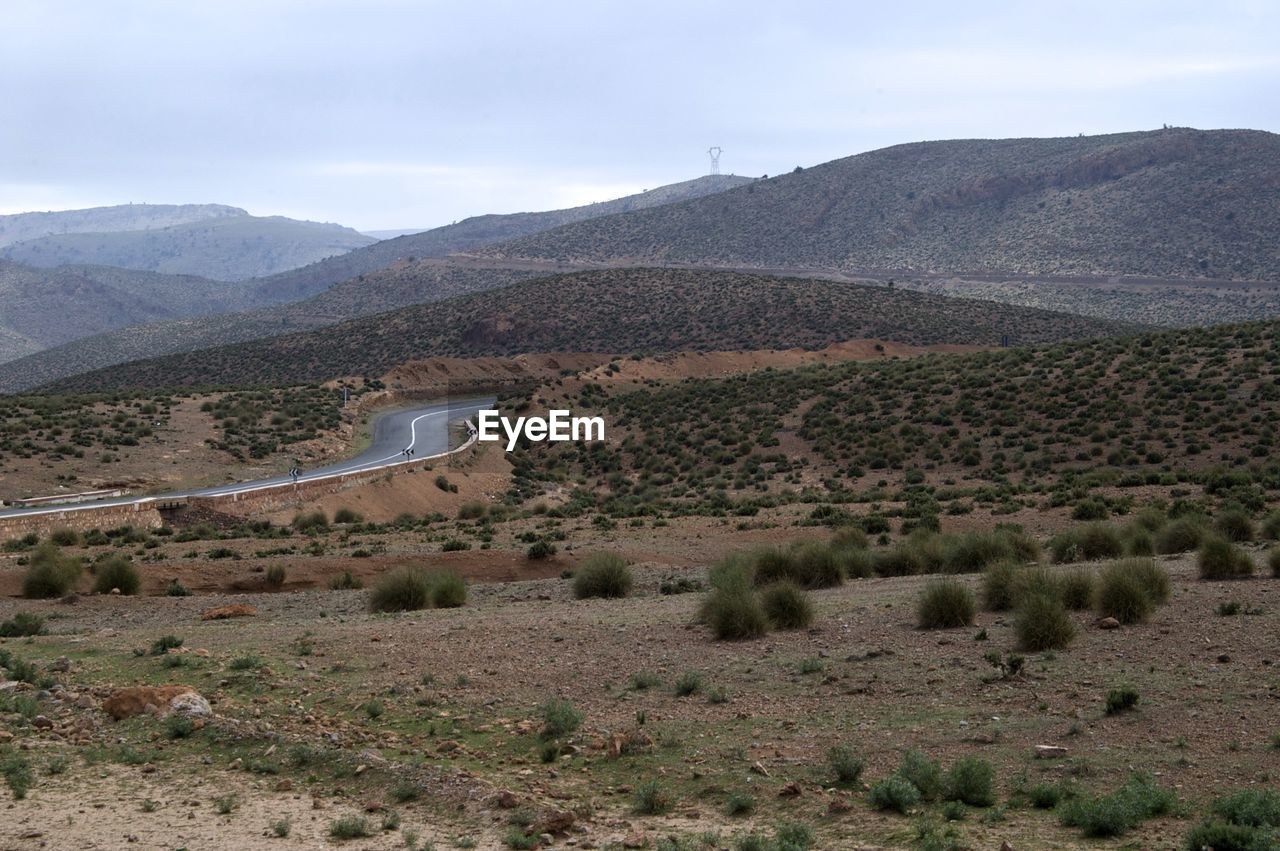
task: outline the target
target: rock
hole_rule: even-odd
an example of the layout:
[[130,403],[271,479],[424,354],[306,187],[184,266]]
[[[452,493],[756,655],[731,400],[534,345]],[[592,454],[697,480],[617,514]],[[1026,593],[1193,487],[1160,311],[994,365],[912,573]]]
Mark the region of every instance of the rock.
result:
[[14,738],[14,734],[7,730],[0,730],[0,743],[6,743],[12,741]]
[[216,607],[205,610],[201,615],[201,620],[214,620],[256,616],[258,611],[255,607],[245,604],[234,604]]
[[1014,851],[1013,847],[1008,841],[1004,841],[1001,846],[1000,851]]
[[[189,695],[199,696],[192,687],[185,685],[170,685],[157,687],[145,686],[127,687],[114,690],[102,703],[102,709],[114,719],[120,720],[149,712],[163,714],[169,710],[171,702],[180,696]],[[200,697],[206,709],[209,703]]]
[[50,666],[50,672],[67,673],[70,669],[70,662],[68,658],[63,656],[55,660]]
[[568,810],[548,810],[534,823],[533,832],[540,834],[562,834],[568,832],[573,826],[576,820],[575,814]]
[[110,590],[109,594],[115,596],[121,596],[122,594],[120,587],[114,587]]
[[790,781],[783,786],[778,793],[779,797],[786,798],[799,797],[802,793],[800,785],[794,781]]
[[1034,747],[1035,757],[1042,759],[1048,759],[1064,757],[1067,755],[1068,751],[1067,747],[1048,745],[1037,745]]
[[278,781],[275,785],[275,792],[289,792],[293,790],[293,782],[286,778]]
[[193,718],[206,718],[212,716],[212,709],[207,699],[194,692],[177,695],[170,701],[169,706],[170,711]]
[[1217,658],[1218,663],[1229,663],[1231,660],[1230,654],[1220,654]]
[[629,849],[638,849],[646,847],[648,843],[648,839],[644,831],[635,831],[626,835],[622,841],[622,847]]
[[1116,629],[1120,627],[1119,621],[1113,617],[1106,617],[1097,621],[1096,625],[1101,629],[1106,630]]
[[451,753],[459,750],[461,746],[457,741],[451,740],[444,740],[437,745],[436,750],[439,753]]
[[495,802],[498,807],[502,809],[514,809],[519,806],[519,801],[516,795],[512,792],[508,790],[500,790],[495,797]]
[[45,730],[52,729],[54,725],[53,721],[46,716],[42,715],[36,715],[32,720],[32,724],[35,728]]
[[845,796],[837,796],[830,801],[828,805],[828,813],[832,815],[837,815],[847,813],[853,809],[853,805],[850,799]]
[[770,775],[766,768],[761,763],[757,761],[749,768],[752,772],[765,777],[769,777]]

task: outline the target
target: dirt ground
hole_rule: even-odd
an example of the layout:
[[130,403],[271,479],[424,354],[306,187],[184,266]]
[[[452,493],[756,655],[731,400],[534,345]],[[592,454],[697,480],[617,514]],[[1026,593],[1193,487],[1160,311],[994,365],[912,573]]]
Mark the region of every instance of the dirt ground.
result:
[[[1002,802],[1022,783],[1070,781],[1097,793],[1116,787],[1131,770],[1149,770],[1185,802],[1185,815],[1152,820],[1108,847],[1177,848],[1211,795],[1275,781],[1273,734],[1280,732],[1280,583],[1268,578],[1217,584],[1197,580],[1191,558],[1161,559],[1174,577],[1174,596],[1145,624],[1108,631],[1095,628],[1088,613],[1076,614],[1079,635],[1068,650],[1031,656],[1022,675],[1001,680],[983,654],[1014,650],[1010,615],[981,612],[972,628],[927,632],[914,628],[914,602],[926,577],[861,580],[814,594],[818,615],[813,628],[746,642],[716,642],[694,621],[701,594],[660,595],[656,586],[671,570],[640,565],[636,592],[628,599],[576,601],[550,561],[533,578],[474,585],[463,609],[370,615],[364,591],[309,590],[270,594],[82,598],[73,605],[1,599],[0,620],[22,609],[49,617],[51,635],[0,645],[45,667],[66,656],[68,696],[48,709],[52,729],[5,723],[37,767],[63,756],[59,774],[41,770],[27,800],[7,803],[0,848],[318,847],[338,843],[327,835],[334,818],[363,812],[375,828],[394,810],[401,827],[348,843],[352,847],[403,847],[406,830],[450,848],[461,835],[497,849],[514,814],[572,810],[574,825],[553,846],[614,848],[675,835],[720,834],[708,847],[731,847],[731,837],[790,818],[811,824],[823,849],[912,847],[919,819],[873,812],[857,789],[834,789],[825,760],[830,746],[847,743],[866,759],[865,784],[891,773],[906,748],[917,748],[947,765],[960,755],[978,755],[994,763]],[[210,728],[171,742],[159,720],[113,722],[91,707],[108,686],[186,682],[211,699],[216,717]],[[995,811],[974,810],[956,826],[972,848],[1092,848],[1100,845],[1060,825],[1051,813],[1006,805]],[[552,696],[567,697],[585,716],[564,754],[547,764],[538,758],[539,705]],[[655,778],[674,800],[669,815],[638,815],[632,790]],[[289,763],[280,756],[301,743],[349,758],[367,769]],[[1142,695],[1136,711],[1110,718],[1102,710],[1106,691],[1124,683]],[[198,614],[209,606],[235,602],[257,606],[257,617],[206,623]],[[142,651],[165,633],[183,638],[178,668]],[[735,790],[754,795],[755,813],[729,818],[724,803]],[[687,671],[698,671],[705,685],[694,695],[677,698],[672,684]],[[606,748],[616,734],[647,743],[635,753],[612,758]],[[418,799],[397,803],[387,791],[408,777],[420,786]],[[1064,759],[1035,759],[1040,743],[1067,747]],[[654,686],[638,691],[627,680],[640,671],[653,673]],[[1217,605],[1230,599],[1252,614],[1218,616]],[[287,817],[290,838],[274,838],[268,826]],[[218,815],[213,800],[234,794],[231,814]],[[515,799],[513,809],[495,802],[504,790]],[[702,568],[684,565],[683,574],[698,579]],[[714,689],[724,689],[725,702],[707,700]]]

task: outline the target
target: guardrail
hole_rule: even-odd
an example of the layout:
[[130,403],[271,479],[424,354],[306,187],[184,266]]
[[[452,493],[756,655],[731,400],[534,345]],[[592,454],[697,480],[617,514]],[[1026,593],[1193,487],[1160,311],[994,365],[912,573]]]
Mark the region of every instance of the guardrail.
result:
[[3,504],[17,508],[34,507],[53,504],[76,504],[127,495],[128,491],[122,488],[99,490],[75,493],[6,500]]

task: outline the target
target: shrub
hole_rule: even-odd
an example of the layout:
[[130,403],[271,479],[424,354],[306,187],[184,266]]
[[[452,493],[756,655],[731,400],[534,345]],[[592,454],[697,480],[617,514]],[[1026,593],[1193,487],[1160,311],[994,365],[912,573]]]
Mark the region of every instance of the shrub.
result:
[[583,714],[575,708],[569,700],[561,698],[550,698],[541,705],[539,712],[543,721],[541,736],[545,739],[551,739],[566,735],[577,729],[584,719]]
[[1215,800],[1211,808],[1214,815],[1232,824],[1254,827],[1280,827],[1280,793],[1273,789],[1250,789],[1235,792]]
[[1262,538],[1273,541],[1280,540],[1280,510],[1276,510],[1268,514],[1262,522],[1260,529]]
[[174,635],[165,635],[153,641],[149,651],[151,656],[160,656],[165,654],[170,650],[180,648],[183,644],[183,639]]
[[1199,578],[1206,580],[1236,579],[1252,575],[1255,567],[1249,555],[1225,538],[1214,535],[1206,537],[1201,544],[1198,555]]
[[577,567],[573,581],[573,592],[576,599],[597,598],[622,598],[629,594],[633,586],[633,578],[627,563],[622,557],[612,553],[597,553],[588,557]]
[[36,614],[28,612],[17,612],[9,619],[0,624],[0,637],[23,637],[41,635],[44,631],[44,620]]
[[865,762],[848,745],[836,745],[828,751],[828,761],[838,784],[851,785],[856,784],[859,780],[865,767]]
[[790,581],[781,581],[768,586],[760,592],[760,600],[764,613],[774,628],[785,630],[806,628],[812,624],[814,614],[812,604],[805,591]]
[[841,585],[845,579],[833,550],[829,544],[814,542],[805,542],[794,546],[790,554],[790,562],[795,573],[791,578],[799,585],[806,588],[827,588]]
[[283,565],[275,564],[267,568],[264,575],[264,583],[268,588],[275,589],[279,589],[285,584],[287,576],[286,568]]
[[1198,547],[1208,531],[1208,525],[1206,519],[1199,515],[1185,515],[1170,522],[1157,534],[1155,542],[1157,552],[1161,554],[1174,554],[1191,551]]
[[430,604],[436,608],[454,608],[463,606],[466,602],[468,594],[466,584],[460,575],[453,571],[445,570],[436,573],[429,578],[430,590]]
[[555,545],[545,540],[538,540],[529,547],[526,552],[526,557],[530,560],[541,560],[555,555],[557,551]]
[[665,791],[657,780],[650,780],[637,787],[635,793],[635,808],[638,813],[648,815],[658,815],[669,811],[673,805],[673,801],[669,793]]
[[1124,554],[1130,556],[1151,556],[1155,554],[1155,543],[1151,532],[1144,527],[1134,524],[1125,528],[1122,536],[1124,543]]
[[1082,525],[1059,534],[1052,539],[1049,545],[1053,561],[1060,563],[1096,560],[1106,558],[1114,558],[1122,555],[1124,548],[1120,535],[1114,527],[1104,523],[1095,522]]
[[985,807],[994,806],[996,799],[994,789],[994,770],[991,764],[985,760],[975,757],[962,757],[952,766],[947,779],[947,799],[959,801],[970,806]]
[[460,506],[457,513],[458,519],[465,520],[472,520],[484,518],[488,510],[484,502],[477,500],[463,502]]
[[349,815],[331,822],[329,829],[330,837],[340,840],[347,840],[374,836],[375,832],[369,820],[364,816]]
[[917,575],[924,572],[925,566],[922,556],[916,548],[900,544],[893,548],[875,553],[873,565],[876,574],[883,577],[891,577]]
[[1280,846],[1280,833],[1272,829],[1262,829],[1228,823],[1215,820],[1206,820],[1191,830],[1186,837],[1186,847],[1191,851],[1268,851]]
[[105,594],[117,589],[123,595],[136,595],[139,589],[141,581],[138,571],[130,562],[120,556],[113,556],[95,565],[94,571],[94,580],[93,589],[94,593]]
[[327,517],[322,511],[307,513],[298,513],[293,519],[291,525],[297,531],[305,533],[317,533],[327,531],[329,527]]
[[838,550],[847,548],[862,549],[868,548],[869,544],[867,533],[858,526],[847,525],[838,527],[833,531],[831,542],[832,547]]
[[934,580],[927,584],[921,595],[917,605],[917,618],[919,627],[923,629],[949,628],[969,625],[973,623],[976,611],[976,605],[973,593],[965,585],[953,580]]
[[1057,786],[1049,784],[1037,784],[1026,791],[1027,800],[1037,809],[1052,809],[1058,806],[1063,797],[1062,790]]
[[1018,574],[1014,589],[1014,595],[1015,607],[1031,596],[1042,596],[1057,600],[1061,598],[1062,593],[1059,575],[1041,567],[1028,567]]
[[1126,686],[1109,689],[1105,703],[1105,711],[1108,716],[1131,710],[1139,703],[1140,696],[1136,689]]
[[1280,547],[1273,547],[1268,553],[1267,559],[1273,578],[1280,578]]
[[181,597],[190,596],[192,592],[176,578],[173,578],[165,589],[166,596],[175,597]]
[[1156,604],[1140,572],[1134,569],[1134,560],[1120,560],[1112,563],[1103,569],[1099,576],[1094,600],[1095,608],[1100,617],[1112,617],[1124,624],[1141,622],[1149,616]]
[[945,783],[941,765],[918,750],[909,750],[903,756],[902,762],[897,773],[910,782],[919,792],[923,800],[930,801],[938,799],[944,791]]
[[1019,574],[1024,568],[1012,562],[1004,561],[986,567],[984,573],[982,586],[984,607],[991,611],[1005,611],[1012,608],[1016,604],[1015,595],[1016,584]]
[[903,814],[921,802],[921,793],[911,782],[896,774],[887,777],[871,786],[867,794],[868,801],[876,810],[893,810]]
[[357,590],[363,588],[363,582],[349,570],[348,570],[331,578],[329,584],[330,590]]
[[674,689],[676,697],[684,697],[692,695],[700,691],[703,687],[703,678],[701,674],[695,671],[686,671],[677,678]]
[[1094,594],[1094,573],[1086,568],[1078,568],[1069,571],[1059,576],[1059,587],[1062,601],[1065,607],[1070,610],[1080,610],[1088,608],[1092,605]]
[[1122,835],[1145,819],[1166,814],[1172,810],[1176,802],[1175,793],[1159,786],[1149,774],[1133,773],[1120,788],[1106,796],[1075,798],[1061,807],[1061,820],[1064,825],[1080,828],[1087,837],[1105,837]]
[[23,800],[34,781],[34,773],[28,760],[23,754],[7,746],[0,750],[0,771],[16,800]]
[[334,513],[333,522],[337,524],[354,524],[362,522],[362,516],[350,508],[344,507],[339,509]]
[[28,598],[46,598],[61,597],[69,592],[82,573],[82,567],[79,560],[63,555],[51,541],[38,545],[31,557],[29,566],[22,580],[22,595]]
[[752,813],[755,809],[755,801],[753,797],[749,792],[741,791],[734,791],[727,797],[725,809],[727,815],[731,816],[746,815]]
[[[989,531],[971,532],[949,539],[945,545],[944,566],[948,572],[957,573],[977,572],[1000,561],[1027,561],[1028,546],[1025,542],[1015,544],[1015,537],[1026,537],[1020,532],[1004,529]],[[1039,551],[1034,542],[1030,542],[1030,551]]]
[[1105,520],[1109,515],[1109,510],[1106,504],[1097,498],[1088,498],[1077,502],[1072,511],[1072,519],[1078,521],[1094,521]]
[[51,531],[49,535],[49,541],[58,546],[63,547],[78,546],[81,542],[81,536],[74,530],[67,528],[59,528]]
[[1015,627],[1021,649],[1032,652],[1065,648],[1075,636],[1075,628],[1060,598],[1039,594],[1031,594],[1020,604]]
[[370,607],[375,612],[394,612],[416,610],[426,607],[430,599],[430,585],[425,574],[421,570],[413,568],[401,568],[385,575],[379,579],[370,594]]
[[1219,512],[1215,519],[1214,525],[1218,532],[1229,540],[1235,542],[1244,542],[1253,540],[1255,536],[1255,528],[1252,518],[1249,513],[1240,508],[1225,508]]
[[701,609],[701,617],[710,627],[715,637],[721,640],[741,640],[757,638],[766,634],[768,627],[768,619],[755,594],[749,588],[731,587],[714,588],[709,593]]
[[1124,560],[1125,569],[1131,572],[1136,578],[1154,604],[1161,605],[1167,603],[1171,595],[1171,580],[1167,571],[1150,558],[1132,558]]

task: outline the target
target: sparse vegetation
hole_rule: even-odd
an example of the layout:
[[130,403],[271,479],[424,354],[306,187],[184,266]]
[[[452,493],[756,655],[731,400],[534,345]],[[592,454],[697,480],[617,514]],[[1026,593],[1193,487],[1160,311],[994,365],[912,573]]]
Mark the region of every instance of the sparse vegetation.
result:
[[923,629],[944,629],[972,625],[976,612],[976,602],[971,590],[955,580],[932,580],[923,590],[917,604],[917,625]]
[[582,599],[595,597],[604,598],[622,598],[629,594],[634,583],[630,570],[622,556],[610,553],[597,553],[590,556],[577,566],[573,579],[573,590],[575,598]]

